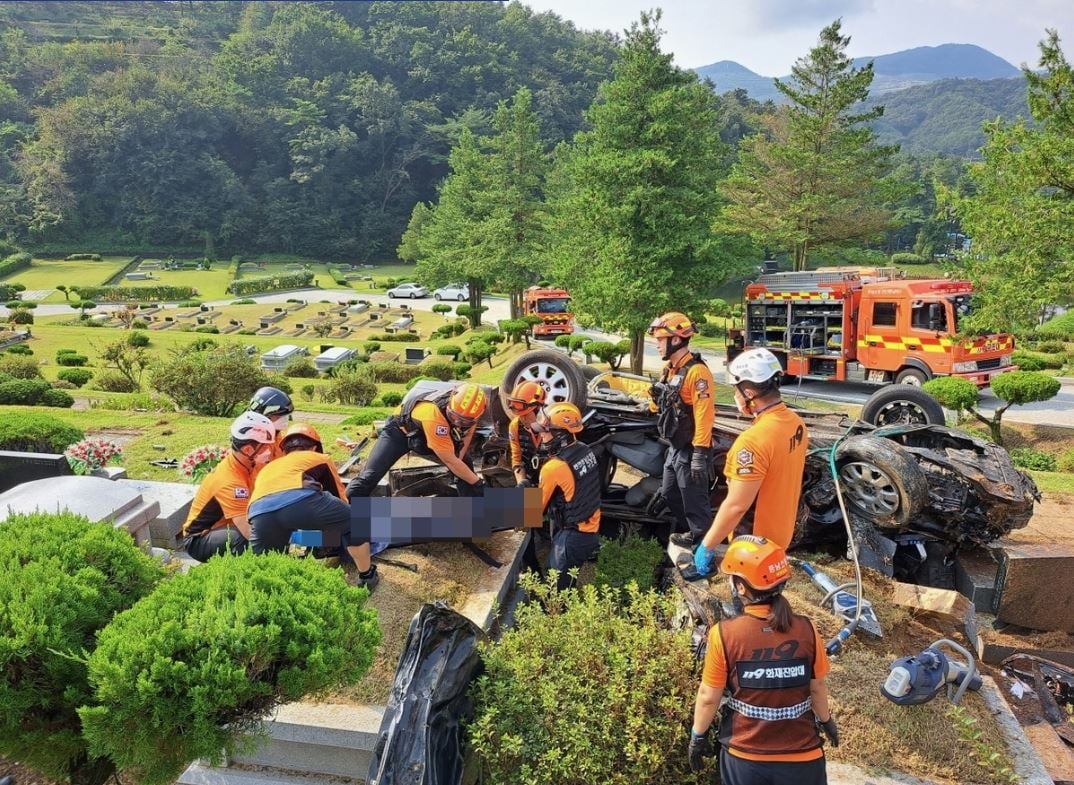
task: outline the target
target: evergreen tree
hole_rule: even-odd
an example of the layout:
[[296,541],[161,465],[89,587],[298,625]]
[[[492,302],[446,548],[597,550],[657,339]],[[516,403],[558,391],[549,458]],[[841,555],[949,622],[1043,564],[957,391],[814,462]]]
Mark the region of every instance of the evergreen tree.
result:
[[775,80],[777,89],[789,100],[789,105],[766,118],[765,130],[743,141],[739,159],[722,189],[732,202],[725,214],[725,227],[752,237],[758,242],[792,250],[795,270],[805,269],[809,252],[820,247],[836,247],[877,236],[889,223],[890,213],[884,205],[894,197],[886,179],[896,147],[878,146],[870,123],[883,114],[882,105],[866,110],[861,108],[873,79],[872,63],[856,70],[845,52],[851,38],[841,35],[841,23],[837,20],[821,31],[819,44],[793,66],[790,81]]
[[571,148],[561,149],[553,186],[554,248],[550,254],[557,281],[569,289],[580,311],[592,316],[601,327],[630,336],[632,372],[641,373],[645,330],[655,315],[672,309],[699,313],[712,288],[730,277],[745,258],[741,245],[713,234],[711,227],[720,205],[716,189],[725,152],[718,135],[717,96],[692,73],[673,66],[671,55],[660,51],[659,13],[646,15],[627,32],[613,80],[602,87],[586,118],[592,128],[577,135]]

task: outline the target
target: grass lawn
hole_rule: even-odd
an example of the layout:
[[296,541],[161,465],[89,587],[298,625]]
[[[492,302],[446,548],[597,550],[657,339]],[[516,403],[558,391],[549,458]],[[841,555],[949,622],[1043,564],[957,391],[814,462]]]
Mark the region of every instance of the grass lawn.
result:
[[210,270],[146,270],[154,276],[149,280],[122,280],[119,285],[126,287],[179,286],[194,287],[199,293],[198,298],[204,300],[222,299],[228,297],[227,287],[232,279],[227,262],[215,264]]
[[26,286],[27,290],[50,290],[49,296],[41,301],[56,302],[63,302],[65,298],[61,292],[55,290],[56,285],[77,286],[101,286],[130,262],[130,257],[113,257],[104,257],[102,261],[66,261],[54,259],[34,259],[29,267],[23,269],[4,279],[4,283],[20,283]]

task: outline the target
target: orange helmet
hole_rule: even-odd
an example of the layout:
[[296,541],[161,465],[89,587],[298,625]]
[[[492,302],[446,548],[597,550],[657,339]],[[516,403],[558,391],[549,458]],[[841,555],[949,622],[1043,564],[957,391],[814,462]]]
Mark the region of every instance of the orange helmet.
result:
[[648,335],[658,338],[676,337],[687,339],[696,334],[697,330],[692,320],[682,312],[668,312],[652,321],[648,329]]
[[516,386],[507,400],[508,408],[515,413],[524,413],[532,411],[543,405],[546,399],[546,389],[536,381],[523,381]]
[[782,585],[789,579],[790,570],[785,551],[777,545],[762,537],[743,535],[735,538],[730,545],[721,564],[721,572],[739,577],[753,589],[759,592],[767,592]]
[[281,448],[286,448],[289,440],[295,437],[303,437],[316,443],[318,452],[323,452],[323,444],[321,438],[316,430],[310,425],[303,423],[294,423],[287,428],[280,442]]
[[472,425],[485,411],[487,404],[487,397],[484,391],[478,384],[466,383],[456,387],[450,398],[447,409],[447,413],[457,424]]
[[551,405],[545,411],[545,423],[550,430],[564,430],[570,433],[575,434],[583,430],[583,420],[581,412],[574,404],[567,402],[559,402]]

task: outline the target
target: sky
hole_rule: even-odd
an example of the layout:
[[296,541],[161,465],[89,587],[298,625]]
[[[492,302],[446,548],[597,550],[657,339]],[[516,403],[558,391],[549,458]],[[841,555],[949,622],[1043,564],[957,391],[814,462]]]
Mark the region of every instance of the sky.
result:
[[722,60],[733,60],[764,76],[787,75],[793,62],[815,44],[819,30],[837,17],[843,17],[843,33],[852,37],[848,52],[853,57],[879,55],[914,47],[953,43],[977,44],[1018,66],[1037,63],[1037,44],[1044,36],[1046,28],[1058,28],[1068,59],[1074,59],[1074,0],[663,0],[662,4],[651,0],[521,0],[537,11],[551,10],[584,29],[609,29],[620,33],[645,10],[661,7],[664,51],[673,51],[677,65],[690,69]]

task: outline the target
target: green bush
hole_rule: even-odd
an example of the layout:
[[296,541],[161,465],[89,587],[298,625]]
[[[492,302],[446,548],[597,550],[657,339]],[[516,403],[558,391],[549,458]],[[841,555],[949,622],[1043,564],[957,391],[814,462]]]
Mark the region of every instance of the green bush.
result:
[[147,347],[150,343],[150,339],[149,335],[143,332],[135,331],[128,336],[127,343],[132,346],[139,347]]
[[472,368],[472,366],[469,362],[457,361],[452,364],[455,379],[467,379]]
[[22,252],[9,255],[0,262],[0,277],[6,277],[31,264],[32,258],[30,254]]
[[947,377],[937,377],[928,381],[923,385],[923,389],[935,398],[943,407],[958,412],[968,410],[976,405],[979,393],[976,384],[966,378],[949,376]]
[[1059,471],[1070,473],[1074,473],[1074,448],[1065,451],[1059,455],[1056,464]]
[[893,264],[923,264],[928,263],[929,259],[919,254],[906,252],[892,254],[890,258]]
[[29,357],[14,355],[0,356],[0,372],[10,376],[16,379],[37,379],[41,378],[41,374],[37,362]]
[[19,412],[21,413],[0,413],[0,449],[16,451],[51,453],[62,453],[67,447],[83,438],[84,434],[80,429],[51,415]]
[[387,408],[367,407],[362,410],[342,421],[341,425],[364,426],[369,425],[378,420],[383,420],[391,415],[391,410]]
[[52,777],[80,782],[101,782],[113,771],[109,761],[87,758],[78,708],[93,703],[93,692],[88,682],[84,653],[94,647],[99,632],[120,612],[150,592],[163,575],[155,561],[140,551],[126,532],[67,513],[53,514],[14,514],[4,523],[4,537],[0,539],[0,679],[0,752]]
[[257,330],[248,328],[237,330],[236,335],[250,336],[257,334]]
[[117,393],[130,393],[139,391],[140,387],[131,380],[117,371],[108,370],[97,373],[93,381],[92,388],[106,392]]
[[57,378],[69,382],[79,388],[85,385],[93,376],[92,372],[83,368],[66,368],[57,372]]
[[481,646],[485,671],[472,690],[476,716],[468,728],[471,743],[489,776],[487,780],[501,785],[580,785],[586,783],[625,785],[690,781],[684,749],[696,686],[689,630],[669,630],[667,621],[675,617],[674,601],[655,593],[592,587],[560,593],[527,574],[520,581],[533,600],[516,610],[516,628],[506,631],[499,642]]
[[368,364],[374,380],[380,383],[404,383],[423,373],[422,369],[416,365],[408,365],[397,362],[373,362]]
[[1034,351],[1050,354],[1060,353],[1064,353],[1066,349],[1064,342],[1057,340],[1048,340],[1044,341],[1040,341],[1033,346]]
[[94,300],[100,302],[123,302],[128,301],[141,302],[147,299],[164,302],[179,301],[181,306],[197,295],[197,291],[194,287],[155,285],[146,287],[102,286],[95,287],[81,286],[77,288],[79,296],[84,300]]
[[726,334],[726,329],[724,326],[712,323],[708,323],[700,325],[699,330],[700,336],[713,338],[722,336]]
[[418,375],[420,376],[416,376],[406,383],[405,389],[409,391],[414,387],[421,381],[440,381],[430,376]]
[[314,278],[314,273],[309,271],[301,271],[283,275],[254,278],[248,278],[232,281],[228,288],[228,292],[239,297],[249,294],[303,288],[310,286]]
[[74,399],[70,394],[63,390],[52,387],[53,388],[43,391],[37,405],[59,408],[71,408],[74,404]]
[[492,367],[492,358],[496,352],[495,347],[482,341],[477,341],[467,345],[465,352],[466,360],[472,363],[478,363],[484,360],[488,361],[490,367]]
[[422,375],[430,376],[443,381],[448,381],[453,379],[455,375],[453,362],[448,360],[428,359],[418,366]]
[[438,314],[443,314],[450,313],[452,309],[451,306],[444,303],[437,303],[432,306],[432,312]]
[[1017,405],[1048,400],[1057,395],[1061,387],[1060,382],[1056,378],[1037,373],[1022,371],[1014,371],[999,375],[991,380],[991,390],[1000,399],[1013,405]]
[[456,357],[462,352],[462,348],[457,345],[451,344],[445,344],[437,348],[436,353],[438,355]]
[[420,336],[414,333],[404,332],[377,334],[372,336],[377,342],[416,342],[420,340]]
[[558,335],[554,340],[554,345],[561,348],[569,349],[572,337],[571,335]]
[[1041,471],[1057,471],[1057,458],[1053,455],[1030,447],[1019,447],[1009,450],[1011,458],[1015,466],[1023,469]]
[[79,354],[63,354],[56,357],[56,361],[58,365],[69,367],[80,367],[86,365],[90,359],[87,356]]
[[200,333],[211,334],[220,334],[220,329],[214,325],[202,325],[194,328],[194,332]]
[[279,705],[356,682],[368,669],[381,638],[375,611],[366,607],[367,591],[347,586],[341,571],[324,568],[313,560],[295,559],[283,554],[219,557],[164,583],[103,629],[88,663],[89,680],[94,689],[94,704],[78,711],[92,752],[110,756],[121,769],[130,770],[143,785],[165,785],[174,781],[189,762],[202,756],[218,763],[223,753],[234,753],[243,733],[255,731],[267,713]]
[[1029,354],[1023,351],[1015,351],[1012,355],[1012,363],[1024,371],[1039,371],[1044,370],[1045,366],[1044,360],[1038,356]]
[[155,364],[150,368],[150,386],[170,398],[179,407],[203,415],[225,417],[232,416],[237,408],[249,400],[254,391],[263,386],[276,386],[291,393],[291,387],[285,377],[277,375],[270,377],[263,372],[256,358],[248,355],[240,345],[229,345],[201,350],[189,348]]
[[598,586],[609,586],[621,589],[633,581],[642,592],[656,587],[656,570],[665,557],[665,551],[656,540],[630,534],[623,543],[616,540],[604,540],[598,555],[594,584]]
[[31,347],[25,344],[16,344],[9,347],[5,350],[7,354],[15,355],[32,356],[34,353]]
[[9,314],[8,320],[11,324],[20,325],[34,325],[34,316],[32,311],[20,309]]
[[315,378],[319,375],[311,360],[306,357],[300,357],[290,360],[283,371],[284,375],[291,378]]
[[102,255],[94,253],[74,253],[66,256],[64,260],[67,261],[102,261]]
[[380,351],[381,347],[381,343],[377,341],[368,341],[363,343],[363,349],[366,354],[372,354],[375,352]]
[[1065,313],[1050,320],[1040,327],[1038,332],[1043,335],[1055,338],[1061,338],[1074,341],[1074,309],[1070,309]]
[[201,300],[197,299],[187,299],[177,303],[177,306],[181,308],[190,308],[199,307],[201,304]]
[[48,382],[42,379],[29,379],[15,378],[0,384],[0,404],[9,405],[20,405],[33,406],[42,404],[43,396],[51,387]]
[[149,322],[143,319],[134,319],[131,324],[132,329],[141,330],[148,329],[149,325]]
[[378,389],[370,365],[361,365],[347,370],[334,376],[329,384],[320,388],[320,396],[325,402],[336,403],[349,406],[368,406],[377,395]]
[[401,393],[394,391],[388,391],[381,394],[381,400],[384,406],[391,407],[400,405],[403,399],[403,395]]
[[587,354],[597,358],[599,360],[608,364],[610,368],[614,370],[618,369],[622,361],[624,354],[618,344],[604,341],[592,341],[586,345],[585,350]]
[[238,300],[232,301],[231,305],[247,305],[256,304],[256,300],[251,299],[247,298],[243,298]]

